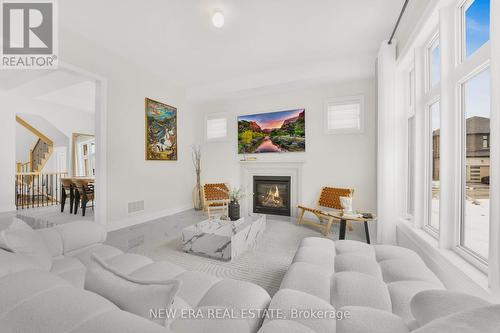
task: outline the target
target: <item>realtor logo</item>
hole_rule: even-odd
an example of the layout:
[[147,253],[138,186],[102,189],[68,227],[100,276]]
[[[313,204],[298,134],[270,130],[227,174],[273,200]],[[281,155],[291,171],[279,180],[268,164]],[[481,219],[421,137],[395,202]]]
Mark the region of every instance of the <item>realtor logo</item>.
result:
[[2,30],[1,63],[1,69],[52,69],[57,67],[57,33],[55,3],[53,0],[36,1],[25,2],[9,0],[3,0],[1,3]]

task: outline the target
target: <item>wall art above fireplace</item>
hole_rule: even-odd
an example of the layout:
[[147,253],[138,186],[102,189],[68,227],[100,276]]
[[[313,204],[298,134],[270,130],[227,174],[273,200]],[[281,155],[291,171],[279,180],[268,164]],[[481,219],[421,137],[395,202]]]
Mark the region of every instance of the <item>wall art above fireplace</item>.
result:
[[305,109],[291,110],[248,115],[238,117],[238,154],[261,153],[301,152],[305,152]]

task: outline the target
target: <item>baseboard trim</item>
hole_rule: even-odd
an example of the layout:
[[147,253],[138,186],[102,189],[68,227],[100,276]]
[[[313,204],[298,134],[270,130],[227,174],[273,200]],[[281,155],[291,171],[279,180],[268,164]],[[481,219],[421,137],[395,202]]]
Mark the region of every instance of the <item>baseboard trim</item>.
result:
[[106,228],[108,232],[114,231],[130,227],[149,222],[153,220],[169,216],[183,212],[194,208],[192,204],[186,204],[179,207],[167,209],[147,214],[135,215],[135,216],[118,221],[107,224]]
[[16,206],[14,205],[12,206],[10,206],[0,207],[0,213],[16,213]]

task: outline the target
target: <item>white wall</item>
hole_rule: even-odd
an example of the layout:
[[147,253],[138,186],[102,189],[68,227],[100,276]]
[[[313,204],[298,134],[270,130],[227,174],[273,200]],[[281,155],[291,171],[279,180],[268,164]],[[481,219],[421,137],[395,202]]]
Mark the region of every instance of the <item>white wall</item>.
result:
[[[375,212],[376,207],[375,112],[375,81],[370,79],[351,82],[346,82],[317,86],[299,90],[206,103],[199,103],[192,106],[198,113],[198,142],[204,142],[204,120],[206,114],[217,113],[226,113],[229,117],[228,141],[204,143],[202,149],[202,181],[206,182],[222,180],[238,186],[240,179],[240,169],[239,160],[243,157],[237,155],[237,115],[250,114],[300,108],[306,108],[306,153],[256,154],[259,159],[271,159],[281,161],[289,159],[303,159],[307,162],[303,165],[303,187],[302,191],[303,204],[315,205],[322,186],[351,187],[355,189],[354,208]],[[365,96],[365,132],[360,134],[327,135],[324,130],[324,102],[329,98],[351,96],[361,94]]]
[[14,124],[16,123],[15,117],[15,113],[10,111],[9,105],[11,101],[9,96],[0,90],[0,132],[1,152],[2,156],[0,159],[0,212],[6,212],[15,210],[15,194],[14,187],[15,173],[16,151],[15,142],[16,128]]
[[16,141],[15,145],[16,149],[16,162],[24,163],[29,162],[29,152],[34,146],[38,140],[38,137],[28,130],[23,126],[16,122],[15,128],[16,134]]
[[[107,101],[107,144],[106,148],[107,158],[107,194],[108,222],[113,225],[155,217],[192,207],[192,189],[194,185],[194,173],[191,161],[190,147],[194,141],[194,119],[185,106],[184,90],[162,80],[153,73],[147,72],[138,66],[125,60],[75,33],[64,31],[60,31],[60,61],[77,66],[107,79],[108,92]],[[178,161],[146,161],[144,149],[145,132],[144,115],[144,100],[145,96],[174,106],[178,108]],[[145,200],[145,210],[139,215],[127,214],[128,202]]]

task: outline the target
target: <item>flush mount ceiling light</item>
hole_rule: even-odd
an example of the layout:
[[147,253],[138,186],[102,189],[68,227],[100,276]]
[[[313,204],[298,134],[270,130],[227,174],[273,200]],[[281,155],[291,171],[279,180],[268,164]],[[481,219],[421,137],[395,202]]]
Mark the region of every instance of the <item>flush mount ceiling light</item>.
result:
[[215,10],[213,15],[212,18],[212,22],[215,27],[220,28],[224,25],[224,17],[223,13],[219,10]]

